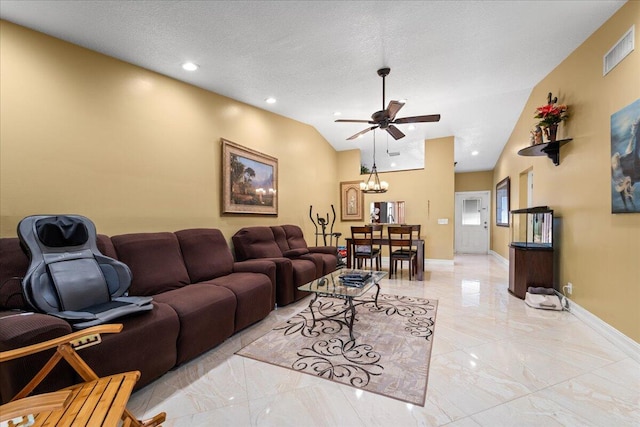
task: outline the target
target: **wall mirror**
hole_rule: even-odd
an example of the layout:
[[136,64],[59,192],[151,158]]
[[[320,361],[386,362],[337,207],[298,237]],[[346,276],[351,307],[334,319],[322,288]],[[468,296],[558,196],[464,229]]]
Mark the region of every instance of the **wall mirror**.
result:
[[372,202],[370,205],[370,223],[391,224],[401,224],[405,223],[405,201],[394,201],[392,202]]
[[510,178],[506,177],[496,185],[496,225],[499,226],[509,227],[510,194]]

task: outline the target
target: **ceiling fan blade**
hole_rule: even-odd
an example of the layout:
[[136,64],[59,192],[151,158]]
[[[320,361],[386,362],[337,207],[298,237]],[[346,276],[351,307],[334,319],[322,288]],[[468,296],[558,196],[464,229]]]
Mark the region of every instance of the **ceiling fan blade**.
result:
[[403,138],[406,135],[402,132],[396,127],[392,125],[391,125],[386,128],[387,132],[396,140]]
[[378,127],[379,126],[373,126],[355,134],[348,138],[347,139],[347,140],[351,140],[355,139],[364,134]]
[[412,123],[429,122],[438,122],[440,119],[440,114],[436,114],[432,115],[417,116],[401,118],[394,120],[393,123],[398,124]]
[[353,123],[368,123],[373,124],[374,122],[369,121],[371,120],[366,120],[348,119],[338,119],[334,121],[336,122]]
[[391,100],[387,108],[387,113],[390,120],[394,120],[395,117],[397,113],[404,105],[405,104],[398,101],[395,101]]

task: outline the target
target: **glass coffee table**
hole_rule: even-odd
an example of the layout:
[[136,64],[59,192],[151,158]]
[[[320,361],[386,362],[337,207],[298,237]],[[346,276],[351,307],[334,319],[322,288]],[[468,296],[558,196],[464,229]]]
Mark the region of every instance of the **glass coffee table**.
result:
[[[316,320],[330,319],[341,323],[347,326],[349,329],[350,340],[354,340],[353,335],[353,325],[356,315],[355,307],[353,303],[354,299],[360,297],[375,286],[376,290],[374,301],[376,308],[378,308],[377,301],[380,290],[379,281],[388,274],[384,271],[355,270],[349,269],[337,270],[312,281],[298,288],[301,291],[313,292],[315,295],[308,305],[313,319],[313,323],[309,329],[313,330],[316,324]],[[329,316],[316,319],[313,306],[319,296],[335,298],[344,300],[344,310],[333,313]],[[344,315],[344,320],[337,317]]]

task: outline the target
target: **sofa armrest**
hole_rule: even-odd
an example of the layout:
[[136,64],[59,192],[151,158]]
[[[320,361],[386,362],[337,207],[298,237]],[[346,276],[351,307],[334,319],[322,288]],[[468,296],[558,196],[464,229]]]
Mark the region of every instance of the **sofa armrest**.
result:
[[59,318],[44,314],[28,312],[12,311],[0,311],[0,351],[4,351],[21,347],[41,342],[71,333],[72,329],[69,323]]
[[[49,315],[36,313],[24,314],[24,312],[10,311],[0,311],[0,351],[5,351],[27,346],[63,336],[72,332],[71,326],[63,320]],[[18,393],[27,383],[29,379],[33,378],[52,354],[53,349],[42,353],[3,363],[0,378],[0,401],[6,402]],[[74,384],[74,373],[68,364],[64,363],[57,366],[34,392],[39,393],[53,391]]]
[[265,258],[260,258],[240,262],[255,261],[266,262],[264,261],[272,262],[275,266],[275,284],[272,295],[272,302],[275,307],[276,301],[293,301],[293,267],[291,259],[283,257],[267,257]]
[[250,260],[242,261],[238,262],[234,262],[233,267],[233,272],[246,272],[261,273],[269,276],[273,273],[275,276],[275,262],[271,260],[267,259],[254,259]]
[[307,254],[310,252],[309,249],[305,248],[299,248],[295,249],[291,249],[283,252],[283,256],[287,258],[293,259],[302,257],[302,256]]
[[319,246],[315,247],[310,247],[308,248],[310,253],[321,253],[333,255],[337,255],[338,252],[337,247],[333,246]]
[[[277,265],[276,261],[265,259],[257,259],[253,260],[249,260],[238,262],[234,262],[233,267],[233,272],[247,272],[264,274],[268,276],[272,285],[271,300],[271,306],[274,307],[276,302],[276,277]],[[283,266],[280,268],[287,268]]]

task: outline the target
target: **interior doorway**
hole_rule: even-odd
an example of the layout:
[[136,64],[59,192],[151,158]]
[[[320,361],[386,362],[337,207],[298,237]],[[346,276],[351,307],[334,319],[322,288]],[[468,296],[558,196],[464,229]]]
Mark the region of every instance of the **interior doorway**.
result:
[[533,207],[533,187],[534,173],[533,168],[529,168],[519,174],[519,181],[518,185],[519,191],[518,204],[516,208],[512,203],[511,209],[521,209],[531,207]]
[[489,191],[476,191],[472,192],[455,192],[455,252],[469,254],[487,254],[489,250],[489,235],[490,201],[491,199]]
[[[533,199],[534,173],[532,168],[529,168],[521,173],[519,186],[520,190],[519,203],[519,208],[528,208],[533,207]],[[527,216],[528,220],[527,228],[528,232],[528,236],[527,237],[528,241],[533,241],[533,216]]]

